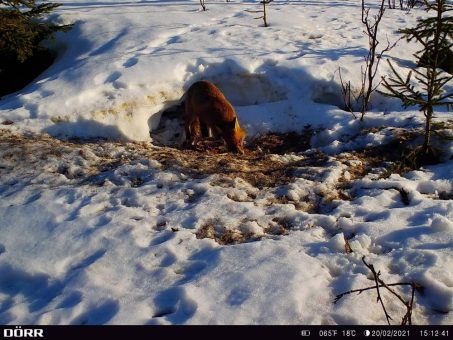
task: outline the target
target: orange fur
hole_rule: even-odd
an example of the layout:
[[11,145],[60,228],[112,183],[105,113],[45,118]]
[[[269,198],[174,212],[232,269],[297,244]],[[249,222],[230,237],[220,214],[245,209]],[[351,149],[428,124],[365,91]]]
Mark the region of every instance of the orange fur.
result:
[[237,116],[233,107],[218,88],[210,82],[206,81],[198,81],[191,86],[187,92],[185,103],[185,126],[187,139],[193,144],[197,143],[197,139],[201,137],[201,125],[205,126],[216,135],[223,138],[230,150],[237,152],[244,153],[243,140],[244,142],[245,132],[240,126]]

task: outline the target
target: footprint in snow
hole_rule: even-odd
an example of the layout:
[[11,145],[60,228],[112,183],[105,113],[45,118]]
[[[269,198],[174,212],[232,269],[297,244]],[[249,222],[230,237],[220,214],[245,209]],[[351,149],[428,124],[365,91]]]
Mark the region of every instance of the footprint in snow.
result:
[[[64,288],[63,282],[52,278],[48,275],[43,273],[31,273],[24,271],[20,268],[12,266],[8,264],[2,264],[0,267],[0,294],[11,297],[20,296],[22,297],[24,306],[28,311],[32,313],[40,310],[47,306],[53,299],[60,295]],[[6,314],[12,305],[10,307],[7,299],[4,303],[0,304],[0,314]]]
[[[184,287],[172,287],[158,294],[153,301],[154,305],[154,312],[151,318],[160,318],[164,317],[171,322],[177,324],[182,324],[191,318],[195,313],[199,305],[195,301],[188,297]],[[152,319],[150,323],[154,323]]]
[[61,301],[57,306],[57,308],[62,308],[62,309],[75,307],[77,305],[82,301],[82,293],[78,291],[73,291],[75,292],[72,292]]
[[176,274],[180,274],[185,276],[178,281],[177,280],[177,284],[180,285],[187,283],[196,279],[199,275],[207,266],[207,264],[203,261],[190,261],[190,262],[175,271]]
[[41,193],[36,193],[38,194],[35,194],[29,197],[24,203],[24,205],[26,205],[34,202],[35,201],[39,200],[41,197]]
[[138,58],[133,57],[129,59],[123,63],[123,65],[125,68],[129,68],[137,64],[138,62]]
[[106,251],[105,249],[101,249],[85,258],[78,263],[72,266],[69,270],[70,271],[74,271],[79,269],[83,269],[95,263],[96,262],[105,255]]
[[90,204],[92,200],[91,197],[84,197],[76,209],[69,214],[65,221],[72,221],[76,219],[80,216],[81,211],[84,207],[89,205]]
[[117,72],[114,72],[107,77],[104,82],[105,84],[110,83],[112,83],[119,79],[122,75],[121,72],[115,71]]
[[163,234],[155,238],[151,241],[150,246],[155,246],[161,244],[170,240],[175,237],[175,233],[171,231],[166,231],[168,230],[161,232]]
[[159,265],[161,267],[168,267],[175,263],[177,259],[176,255],[172,252],[170,251],[166,251]]
[[110,299],[97,306],[91,306],[88,308],[77,317],[73,320],[72,320],[70,324],[75,325],[101,325],[105,324],[109,321],[118,313],[119,309],[119,304],[117,300]]
[[117,81],[114,81],[112,84],[113,88],[117,90],[120,89],[124,89],[128,87],[126,83]]
[[102,227],[108,224],[112,221],[112,218],[110,217],[104,216],[100,216],[98,220],[95,225],[95,227]]
[[170,44],[181,43],[182,41],[181,37],[179,36],[174,36],[170,37],[167,41],[166,44]]
[[240,305],[250,297],[251,293],[250,289],[246,288],[247,287],[243,287],[241,288],[236,288],[232,289],[226,300],[227,303],[232,306],[236,306]]
[[138,271],[154,272],[165,273],[170,273],[174,264],[178,263],[178,258],[175,253],[166,247],[163,247],[158,249],[154,249],[140,257],[139,262],[136,263],[136,267]]
[[75,203],[78,198],[76,195],[77,194],[73,191],[62,190],[58,192],[59,201],[64,204],[73,205],[71,204]]

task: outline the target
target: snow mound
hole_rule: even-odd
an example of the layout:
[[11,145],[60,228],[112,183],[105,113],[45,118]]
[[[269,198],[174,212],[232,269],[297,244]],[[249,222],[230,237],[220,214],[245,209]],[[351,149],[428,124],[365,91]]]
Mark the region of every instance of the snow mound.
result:
[[439,232],[444,232],[453,231],[453,221],[450,220],[444,216],[437,214],[435,214],[433,218],[431,223],[431,227],[434,231]]

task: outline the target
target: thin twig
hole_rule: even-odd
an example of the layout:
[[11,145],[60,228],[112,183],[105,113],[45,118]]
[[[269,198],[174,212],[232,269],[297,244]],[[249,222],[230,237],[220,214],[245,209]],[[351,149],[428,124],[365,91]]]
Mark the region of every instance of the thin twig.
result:
[[[366,288],[356,289],[350,290],[337,295],[336,296],[334,300],[334,304],[340,300],[343,296],[348,295],[353,293],[357,293],[360,294],[365,291],[373,289],[376,289],[376,286],[371,286]],[[403,282],[401,283],[397,283],[387,284],[387,286],[410,286],[413,284],[408,282],[407,282]],[[380,285],[379,287],[385,287],[384,285]]]
[[352,92],[350,80],[348,83],[344,83],[342,77],[341,73],[341,69],[340,66],[338,70],[341,86],[341,90],[344,104],[346,109],[353,115],[354,119],[358,119],[357,118],[353,111],[351,100],[351,92]]
[[[390,325],[391,316],[388,313],[383,302],[380,292],[379,288],[385,288],[389,291],[395,296],[405,305],[406,309],[406,313],[402,319],[401,325],[412,325],[412,320],[411,320],[414,302],[415,300],[415,290],[422,288],[423,287],[415,282],[406,282],[386,284],[380,277],[380,271],[376,273],[374,266],[372,264],[368,264],[365,260],[365,255],[361,258],[363,262],[366,266],[373,274],[375,282],[375,286],[357,289],[350,290],[337,295],[336,296],[333,302],[334,304],[340,300],[343,296],[355,293],[361,294],[363,292],[369,290],[376,289],[378,295],[377,302],[380,302],[385,314],[388,324]],[[411,286],[412,290],[411,293],[411,297],[409,301],[404,300],[394,289],[390,288],[396,286]]]
[[407,311],[405,315],[403,316],[401,325],[405,325],[409,324],[410,325],[412,324],[411,320],[412,310],[415,294],[415,284],[411,284],[412,287],[411,298],[410,302],[407,305]]
[[407,306],[407,304],[408,302],[403,299],[399,294],[392,289],[383,281],[379,278],[378,277],[378,282],[381,284],[394,295],[404,304]]
[[[390,320],[393,320],[386,310],[383,300],[380,294],[379,285],[379,283],[383,284],[386,286],[383,282],[383,281],[379,279],[380,271],[377,274],[376,272],[373,265],[371,264],[366,263],[365,258],[365,256],[362,257],[362,262],[370,269],[373,274],[376,285],[377,295],[377,302],[380,302],[386,317],[389,326],[390,324]],[[391,288],[387,287],[385,288],[389,289]]]

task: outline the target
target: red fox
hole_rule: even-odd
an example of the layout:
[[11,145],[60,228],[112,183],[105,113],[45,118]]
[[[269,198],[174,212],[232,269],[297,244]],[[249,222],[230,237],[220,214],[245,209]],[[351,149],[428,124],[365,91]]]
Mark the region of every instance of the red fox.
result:
[[209,81],[198,81],[188,89],[185,101],[185,122],[186,138],[193,146],[201,136],[201,131],[203,126],[218,137],[222,137],[230,150],[235,152],[244,153],[244,149],[243,144],[245,136],[245,132],[240,126],[237,116],[233,107],[218,88]]

